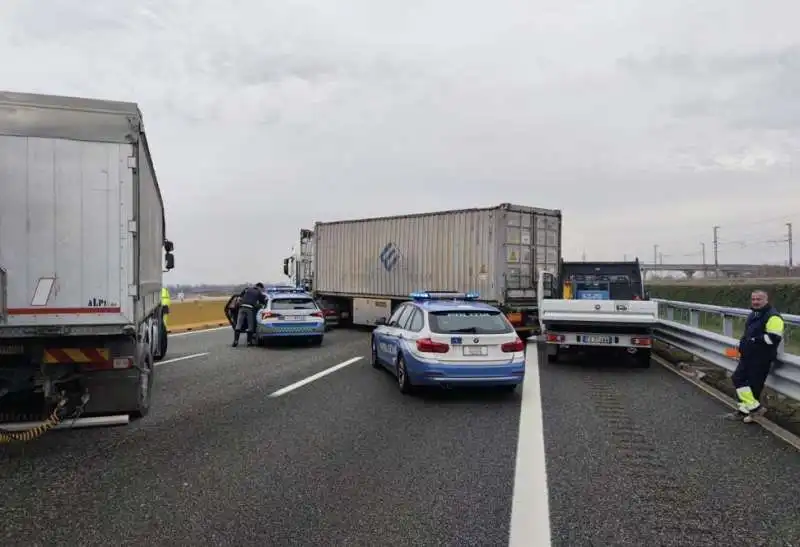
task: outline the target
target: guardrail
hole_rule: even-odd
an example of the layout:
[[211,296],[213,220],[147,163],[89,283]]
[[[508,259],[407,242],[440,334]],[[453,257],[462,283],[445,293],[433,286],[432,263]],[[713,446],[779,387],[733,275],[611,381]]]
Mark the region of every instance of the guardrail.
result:
[[[659,322],[656,328],[656,338],[663,342],[694,355],[703,360],[733,372],[737,365],[737,358],[731,355],[731,351],[738,347],[739,340],[744,328],[744,321],[751,310],[685,302],[654,299],[659,305]],[[778,361],[765,384],[775,391],[794,400],[800,400],[800,354],[800,315],[781,314],[786,326],[784,339],[778,351]]]

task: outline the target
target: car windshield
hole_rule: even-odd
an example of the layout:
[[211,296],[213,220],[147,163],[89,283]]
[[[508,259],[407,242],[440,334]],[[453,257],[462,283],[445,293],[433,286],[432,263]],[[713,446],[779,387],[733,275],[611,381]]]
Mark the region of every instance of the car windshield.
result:
[[272,300],[271,305],[271,310],[310,310],[317,309],[313,299],[300,297],[296,297],[294,298],[277,298]]
[[478,334],[503,334],[513,332],[513,327],[499,311],[454,311],[438,311],[429,313],[429,322],[431,332],[442,334],[455,334],[459,333]]

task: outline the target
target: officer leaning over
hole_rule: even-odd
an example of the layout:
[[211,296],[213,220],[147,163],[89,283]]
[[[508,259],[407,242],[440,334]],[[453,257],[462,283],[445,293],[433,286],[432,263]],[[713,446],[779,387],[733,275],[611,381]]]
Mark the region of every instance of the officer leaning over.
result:
[[259,282],[255,286],[244,289],[240,294],[238,311],[235,329],[234,340],[232,346],[237,348],[240,333],[244,332],[245,324],[247,324],[247,346],[253,345],[253,337],[255,330],[255,320],[257,309],[266,304],[266,295],[263,293],[264,285]]
[[784,321],[775,308],[769,304],[767,292],[757,289],[751,295],[751,312],[746,319],[745,330],[739,345],[740,358],[732,379],[740,403],[735,417],[749,423],[754,421],[754,416],[763,414],[766,409],[760,404],[760,397],[771,367],[777,356],[778,349],[784,334]]

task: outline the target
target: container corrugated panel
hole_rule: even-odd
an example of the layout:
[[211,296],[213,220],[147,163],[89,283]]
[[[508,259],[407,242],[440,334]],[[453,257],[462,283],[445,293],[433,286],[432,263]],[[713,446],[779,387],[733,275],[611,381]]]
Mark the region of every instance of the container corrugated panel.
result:
[[[328,223],[317,223],[315,229],[315,289],[322,294],[357,296],[387,296],[403,298],[413,291],[436,290],[477,291],[486,300],[502,301],[504,288],[520,286],[535,287],[534,269],[537,252],[541,255],[543,267],[548,257],[556,263],[560,254],[560,211],[538,209],[506,204],[497,207]],[[539,218],[542,229],[541,236],[534,231]],[[548,220],[553,231],[551,235],[546,232]],[[537,239],[542,242],[541,251],[536,247]],[[546,249],[548,240],[553,245],[551,250]]]
[[127,276],[132,266],[132,237],[127,228],[127,220],[133,215],[132,171],[126,166],[133,147],[127,144],[76,141],[51,138],[0,136],[0,266],[6,270],[8,324],[12,326],[114,323],[130,323],[134,315],[128,292]]

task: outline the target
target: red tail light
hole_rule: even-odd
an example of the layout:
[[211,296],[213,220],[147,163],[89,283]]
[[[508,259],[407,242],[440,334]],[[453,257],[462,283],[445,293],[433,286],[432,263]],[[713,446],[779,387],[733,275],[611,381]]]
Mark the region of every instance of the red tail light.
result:
[[506,353],[515,352],[520,352],[524,351],[525,347],[524,342],[520,338],[516,338],[514,341],[505,343],[501,345],[501,350]]
[[260,315],[261,320],[264,320],[269,318],[278,317],[277,314],[275,314],[269,311],[262,311],[261,310]]
[[322,318],[323,317],[323,313],[319,311],[309,314],[312,315],[310,316]]
[[651,338],[649,337],[635,337],[637,338],[632,338],[632,341],[633,345],[638,346],[642,346],[647,347],[651,346]]
[[424,339],[420,339],[416,341],[416,344],[418,351],[428,353],[447,353],[449,350],[449,345],[444,343],[435,342],[429,338]]
[[565,338],[564,335],[554,334],[547,334],[547,342],[559,343],[564,341]]

